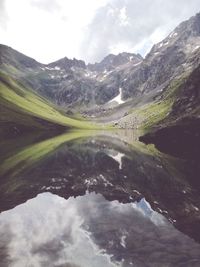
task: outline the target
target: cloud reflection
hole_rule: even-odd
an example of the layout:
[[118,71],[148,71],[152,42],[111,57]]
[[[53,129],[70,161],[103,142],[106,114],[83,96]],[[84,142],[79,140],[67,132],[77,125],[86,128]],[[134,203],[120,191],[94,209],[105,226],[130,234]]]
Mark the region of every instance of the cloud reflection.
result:
[[[20,267],[25,266],[50,266],[85,267],[140,266],[198,266],[194,264],[200,264],[200,246],[191,239],[175,229],[163,216],[152,210],[149,204],[143,199],[138,203],[123,204],[116,201],[108,202],[104,197],[99,194],[92,193],[79,197],[66,200],[50,193],[44,193],[9,211],[3,212],[0,216],[0,231],[1,239],[0,243],[1,259],[5,264],[0,266]],[[190,265],[182,265],[187,262]]]

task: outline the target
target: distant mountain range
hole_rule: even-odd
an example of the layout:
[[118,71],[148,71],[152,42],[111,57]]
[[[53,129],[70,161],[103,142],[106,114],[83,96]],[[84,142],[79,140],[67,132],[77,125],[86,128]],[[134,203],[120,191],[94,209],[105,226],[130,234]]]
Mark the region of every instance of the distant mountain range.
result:
[[142,127],[146,131],[156,126],[160,127],[164,119],[163,125],[167,125],[186,116],[198,117],[200,113],[199,106],[200,58],[200,12],[197,15],[182,23],[161,42],[155,44],[145,58],[138,54],[126,53],[126,52],[115,55],[111,54],[104,58],[101,62],[93,64],[86,64],[81,60],[64,58],[49,64],[42,64],[29,57],[22,54],[11,48],[4,45],[0,45],[0,68],[2,75],[6,75],[34,91],[66,112],[79,113],[90,119],[105,123],[111,123],[123,128]]

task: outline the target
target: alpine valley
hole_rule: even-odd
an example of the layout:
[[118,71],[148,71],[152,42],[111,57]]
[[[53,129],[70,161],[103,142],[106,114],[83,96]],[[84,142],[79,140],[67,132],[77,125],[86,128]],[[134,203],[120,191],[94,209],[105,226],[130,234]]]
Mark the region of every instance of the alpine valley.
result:
[[[48,64],[43,64],[5,45],[0,45],[0,237],[0,267],[149,267],[200,267],[200,97],[200,12],[178,26],[162,41],[154,45],[144,58],[138,54],[124,52],[117,55],[109,54],[100,63],[86,64],[83,60],[63,58]],[[51,10],[50,2],[54,5],[57,1],[31,1],[34,10],[43,8],[48,4],[48,10]],[[24,4],[29,1],[18,1],[17,5]],[[112,2],[125,3],[130,1],[109,1]],[[58,1],[64,3],[72,1]]]
[[200,120],[200,108],[199,104],[200,98],[200,12],[197,15],[182,23],[161,42],[154,45],[145,58],[138,54],[124,52],[117,55],[110,54],[98,63],[86,65],[82,60],[63,58],[49,64],[42,64],[33,59],[22,54],[11,48],[4,45],[0,45],[0,55],[1,129],[0,135],[15,135],[22,132],[45,130],[62,130],[66,128],[97,128],[113,126],[117,128],[140,129],[144,135],[141,140],[147,143],[160,142],[168,138],[176,139],[178,134],[178,142],[185,142],[185,139],[199,142]]

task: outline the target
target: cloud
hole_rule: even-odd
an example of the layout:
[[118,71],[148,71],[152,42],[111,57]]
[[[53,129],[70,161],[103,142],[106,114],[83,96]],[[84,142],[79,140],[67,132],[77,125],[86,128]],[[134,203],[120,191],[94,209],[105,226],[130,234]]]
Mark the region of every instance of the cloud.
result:
[[60,6],[59,1],[54,0],[48,1],[50,0],[32,0],[31,3],[31,5],[38,8],[38,9],[42,9],[48,12],[53,12],[57,11],[61,9],[61,4]]
[[79,52],[80,45],[84,39],[85,34],[84,31],[85,27],[90,23],[97,9],[106,4],[110,0],[87,0],[83,1],[77,0],[70,1],[58,0],[46,1],[48,0],[22,0],[18,1],[12,0],[4,0],[8,16],[6,20],[7,24],[8,24],[7,29],[3,29],[2,25],[0,25],[0,43],[2,43],[12,47],[17,50],[44,63],[49,63],[65,56],[70,58],[77,57],[82,57]]
[[144,55],[154,43],[160,41],[182,21],[188,18],[198,12],[200,1],[196,0],[192,1],[188,5],[188,1],[179,0],[175,1],[171,0],[167,1],[153,0],[155,1],[147,0],[112,0],[110,3],[101,8],[97,11],[93,20],[88,27],[86,37],[82,45],[81,50],[85,54],[85,58],[89,61],[101,60],[104,56],[112,52],[117,53],[127,50],[131,52],[139,52]]
[[74,57],[83,59],[87,62],[92,62],[99,61],[109,53],[118,53],[123,51],[132,52],[138,52],[144,55],[150,48],[155,43],[161,40],[181,22],[199,11],[200,4],[200,0],[192,0],[189,4],[187,0],[170,0],[166,1],[156,0],[86,0],[82,1],[78,0],[69,1],[61,0],[0,0],[0,42],[10,46],[31,57],[41,62],[46,63],[57,60],[65,56],[72,58]]
[[1,0],[0,3],[0,27],[4,28],[6,27],[7,17],[7,13],[5,3],[6,3],[5,1],[7,0]]

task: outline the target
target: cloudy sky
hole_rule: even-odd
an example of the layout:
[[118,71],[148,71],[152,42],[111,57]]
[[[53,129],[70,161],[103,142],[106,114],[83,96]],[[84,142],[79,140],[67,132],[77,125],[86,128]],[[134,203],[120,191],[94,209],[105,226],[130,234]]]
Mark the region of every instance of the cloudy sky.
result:
[[108,54],[112,53],[116,54],[123,51],[140,53],[144,56],[149,50],[153,44],[160,41],[182,21],[190,17],[200,11],[200,0],[141,0],[37,0],[0,0],[0,43],[8,45],[29,56],[30,56],[43,63],[48,63],[66,56],[70,58],[75,57],[90,62],[99,61]]

